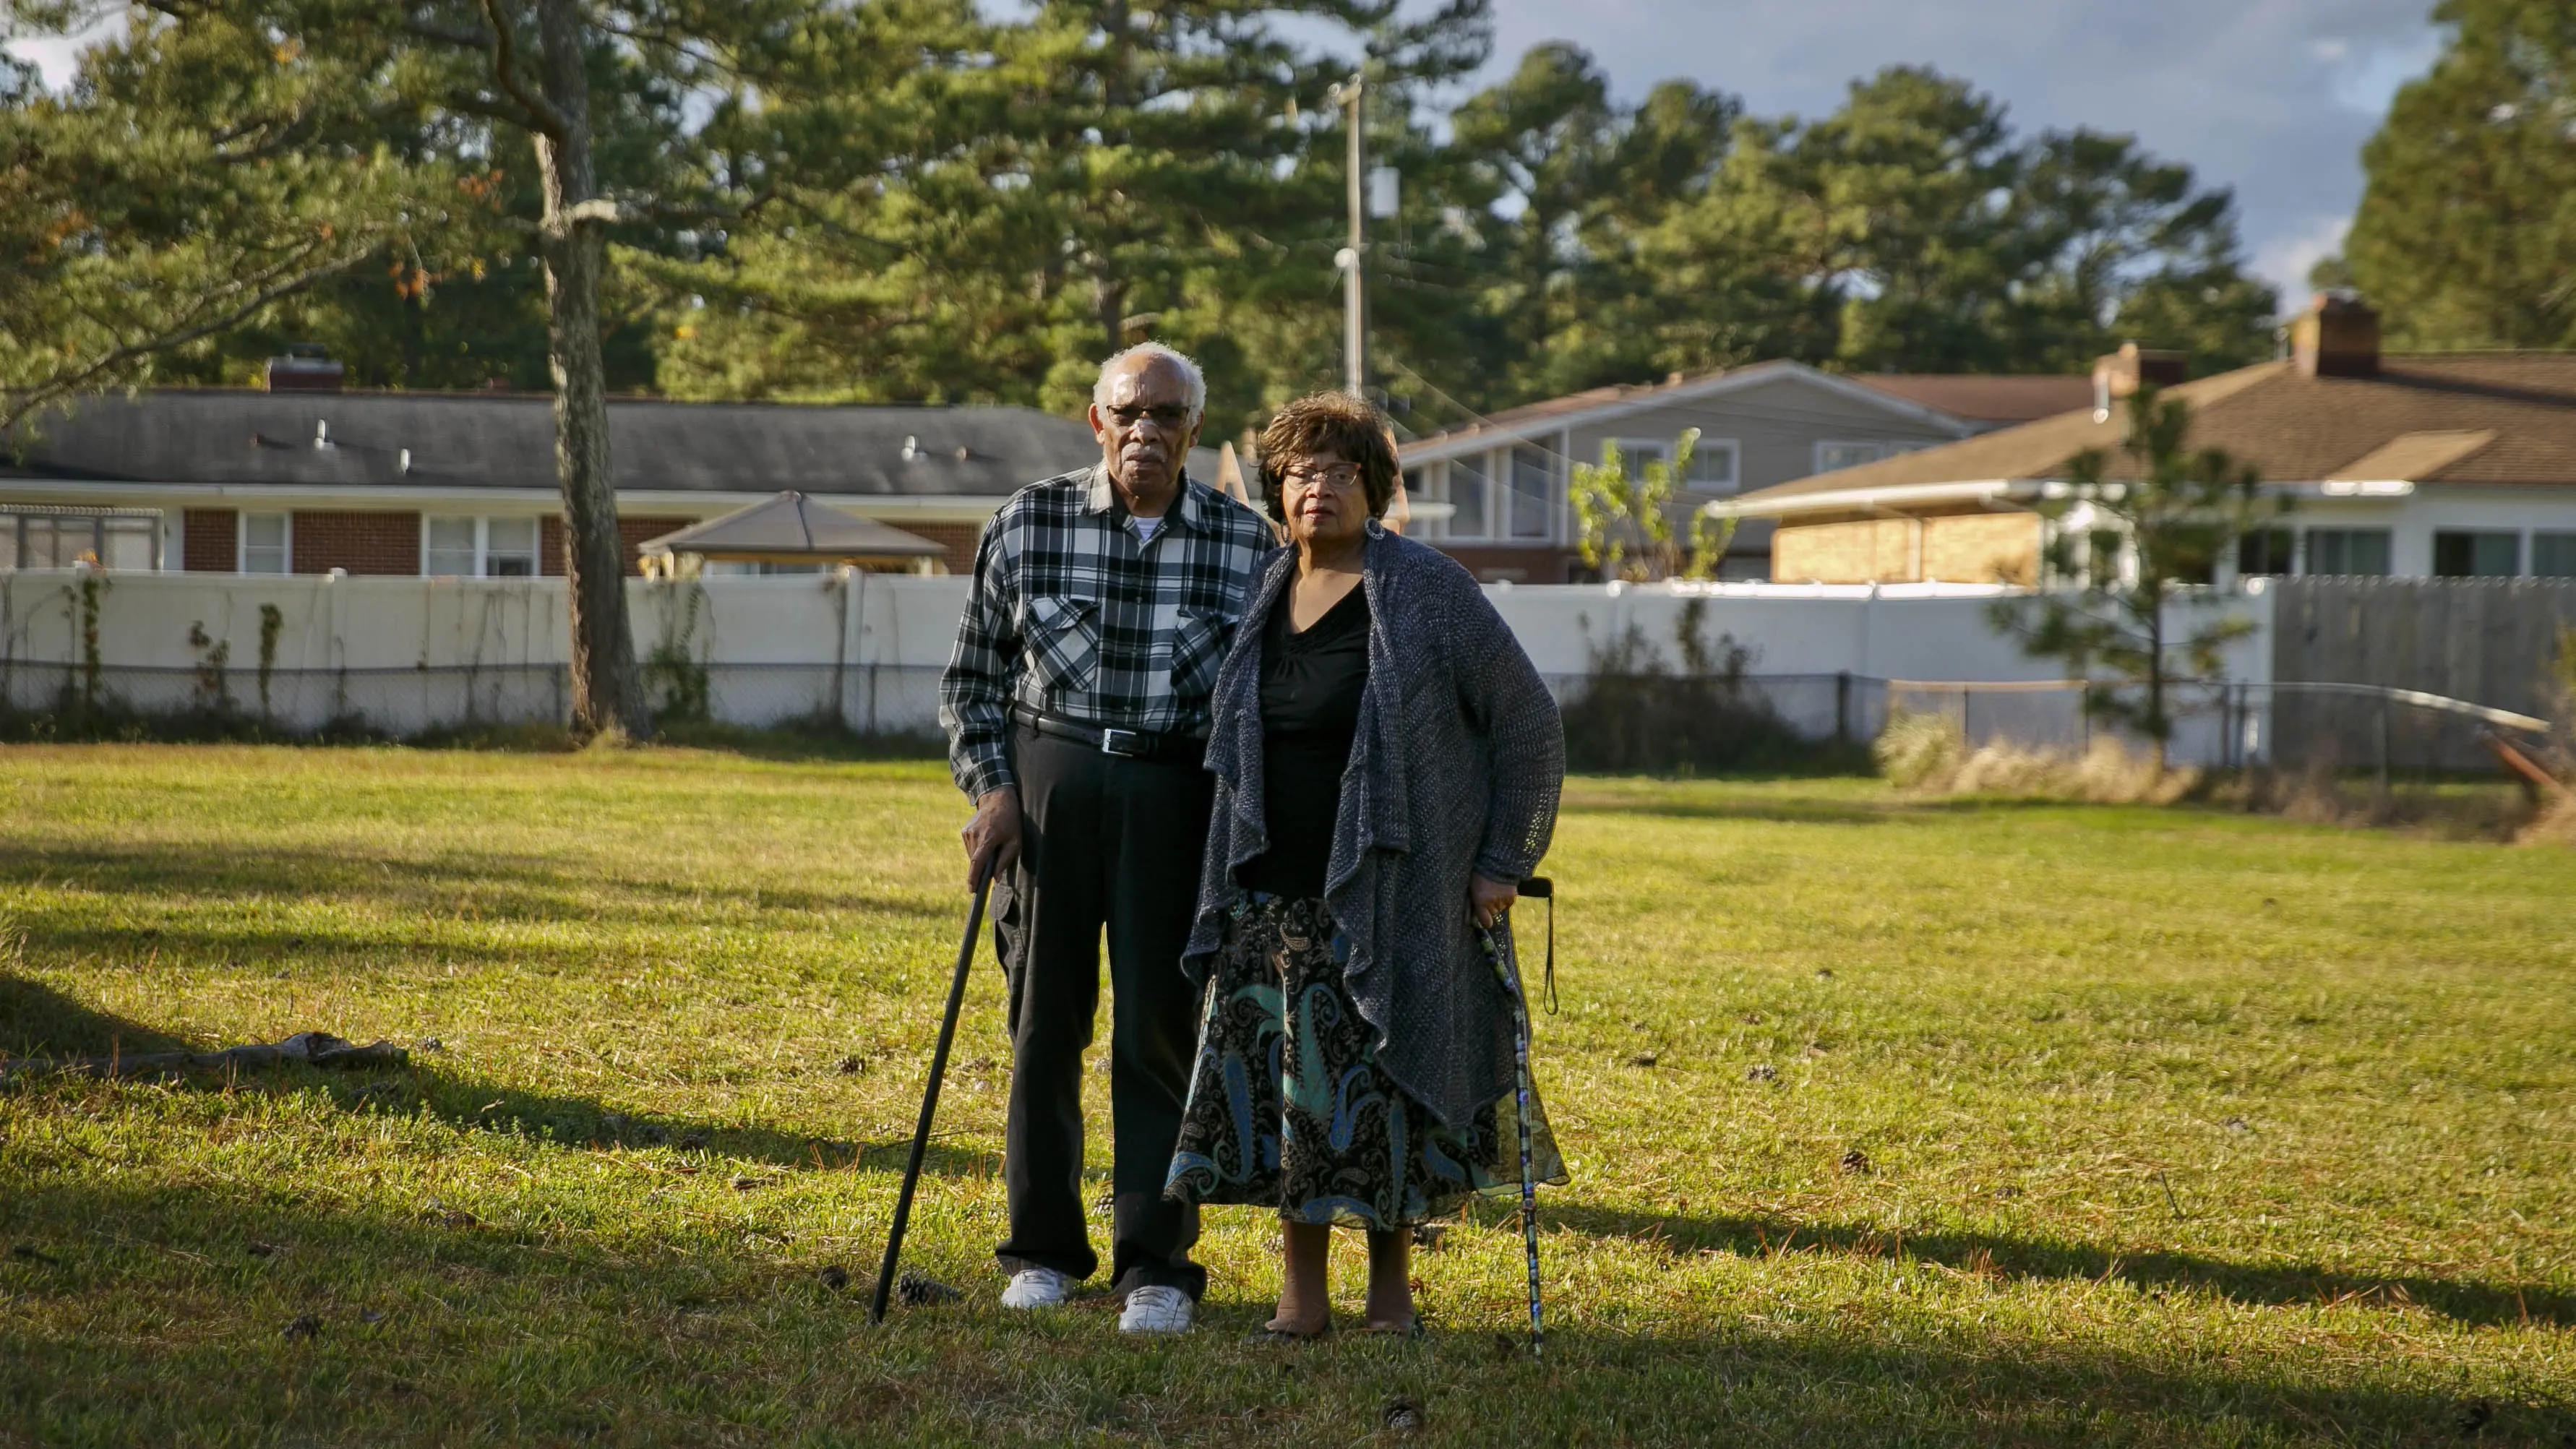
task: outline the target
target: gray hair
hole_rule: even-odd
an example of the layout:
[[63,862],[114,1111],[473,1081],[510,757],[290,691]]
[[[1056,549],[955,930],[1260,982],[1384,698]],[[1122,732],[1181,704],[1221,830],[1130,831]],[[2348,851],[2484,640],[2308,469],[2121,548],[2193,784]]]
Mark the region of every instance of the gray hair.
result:
[[1104,361],[1093,391],[1093,403],[1107,408],[1111,382],[1126,364],[1138,360],[1169,362],[1181,372],[1185,383],[1185,401],[1192,419],[1203,418],[1207,387],[1203,375],[1197,364],[1180,352],[1159,342],[1144,342],[1121,351]]

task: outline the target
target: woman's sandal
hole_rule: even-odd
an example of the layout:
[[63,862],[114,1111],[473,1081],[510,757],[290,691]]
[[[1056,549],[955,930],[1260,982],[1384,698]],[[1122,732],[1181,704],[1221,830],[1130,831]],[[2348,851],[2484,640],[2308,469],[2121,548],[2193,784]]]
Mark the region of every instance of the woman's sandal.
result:
[[1417,1314],[1404,1326],[1369,1325],[1357,1331],[1360,1337],[1398,1339],[1406,1341],[1420,1341],[1428,1337],[1427,1323]]

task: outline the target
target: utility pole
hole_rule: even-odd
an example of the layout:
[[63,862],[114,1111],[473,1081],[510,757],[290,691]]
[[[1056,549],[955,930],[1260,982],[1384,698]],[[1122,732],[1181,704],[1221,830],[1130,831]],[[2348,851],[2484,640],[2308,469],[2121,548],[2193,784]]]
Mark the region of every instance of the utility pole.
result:
[[1348,136],[1347,169],[1348,241],[1334,260],[1344,275],[1345,309],[1345,390],[1354,397],[1365,397],[1364,340],[1364,304],[1361,262],[1365,247],[1364,224],[1365,213],[1362,100],[1365,80],[1356,72],[1348,80],[1331,88],[1326,101],[1344,109]]

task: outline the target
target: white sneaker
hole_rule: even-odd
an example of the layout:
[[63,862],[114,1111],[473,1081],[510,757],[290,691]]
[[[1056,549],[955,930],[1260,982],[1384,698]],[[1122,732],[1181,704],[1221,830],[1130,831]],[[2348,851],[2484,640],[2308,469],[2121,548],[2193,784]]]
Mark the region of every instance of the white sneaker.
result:
[[1120,1331],[1126,1333],[1171,1334],[1186,1332],[1192,1325],[1195,1304],[1184,1291],[1171,1286],[1147,1285],[1129,1291],[1119,1322]]
[[1015,1274],[1001,1295],[1000,1302],[1004,1308],[1024,1310],[1061,1307],[1069,1297],[1073,1280],[1063,1273],[1042,1267],[1028,1267]]

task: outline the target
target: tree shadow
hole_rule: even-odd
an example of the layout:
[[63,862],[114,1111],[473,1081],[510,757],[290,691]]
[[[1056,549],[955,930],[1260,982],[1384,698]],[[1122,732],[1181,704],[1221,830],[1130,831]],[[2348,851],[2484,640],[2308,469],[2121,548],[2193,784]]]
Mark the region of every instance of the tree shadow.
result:
[[[0,884],[82,888],[103,893],[230,897],[257,895],[368,902],[402,910],[446,915],[468,904],[478,919],[540,921],[566,918],[657,919],[668,917],[674,900],[716,902],[755,910],[892,915],[944,921],[956,913],[952,904],[933,900],[771,883],[725,884],[579,871],[535,857],[492,854],[426,858],[354,849],[273,848],[229,852],[193,844],[95,846],[0,843]],[[614,889],[613,904],[601,901],[603,888]]]
[[190,1049],[188,1042],[132,1020],[92,1008],[50,987],[13,974],[0,971],[0,1058],[38,1056],[79,1056],[130,1055]]
[[2191,1291],[2222,1297],[2241,1304],[2272,1306],[2327,1304],[2348,1300],[2411,1303],[2463,1323],[2485,1326],[2536,1323],[2557,1328],[2576,1326],[2576,1294],[2541,1283],[2505,1283],[2428,1276],[2354,1273],[2310,1265],[2257,1265],[2177,1251],[2119,1252],[2057,1240],[1959,1232],[1899,1235],[1878,1227],[1771,1217],[1667,1216],[1561,1204],[1541,1207],[1541,1222],[1596,1237],[1630,1239],[1680,1253],[1724,1253],[1753,1258],[1799,1248],[1870,1257],[1903,1255],[1971,1273],[2027,1280],[2120,1280],[2146,1292]]
[[[760,1425],[762,1438],[801,1442],[1074,1439],[1347,1441],[1354,1410],[1370,1438],[1387,1388],[1416,1397],[1432,1442],[2055,1444],[2098,1439],[2206,1443],[2492,1441],[2551,1445],[2576,1427],[2565,1403],[2471,1401],[2330,1357],[2304,1382],[2281,1362],[2079,1339],[2037,1345],[2013,1329],[1963,1323],[1952,1336],[1772,1317],[1643,1334],[1560,1320],[1535,1364],[1520,1333],[1441,1329],[1417,1345],[1344,1338],[1289,1350],[1237,1343],[1269,1304],[1214,1296],[1201,1331],[1152,1359],[1110,1350],[1106,1322],[1041,1325],[974,1294],[955,1306],[902,1309],[881,1329],[865,1319],[875,1242],[840,1239],[818,1253],[691,1234],[675,1209],[672,1245],[567,1231],[543,1204],[481,1221],[434,1203],[353,1206],[286,1188],[54,1179],[0,1199],[0,1293],[0,1404],[39,1441],[180,1442],[249,1429],[295,1441],[664,1443],[702,1438],[709,1424]],[[935,1273],[969,1270],[954,1248],[914,1257]]]
[[[316,1091],[344,1109],[396,1108],[428,1114],[455,1127],[575,1146],[673,1149],[775,1166],[901,1170],[910,1135],[873,1142],[688,1119],[660,1113],[620,1111],[595,1098],[550,1094],[476,1079],[445,1070],[435,1055],[415,1052],[409,1067],[328,1071],[286,1062],[248,1075],[220,1068],[185,1068],[151,1074],[177,1088],[213,1091],[237,1090],[246,1082],[273,1090]],[[208,1049],[204,1044],[84,1005],[61,991],[0,971],[0,1058],[56,1060]],[[925,1172],[946,1178],[990,1177],[1000,1170],[999,1154],[933,1140],[925,1156]],[[0,1082],[26,1089],[63,1074],[37,1069]]]

